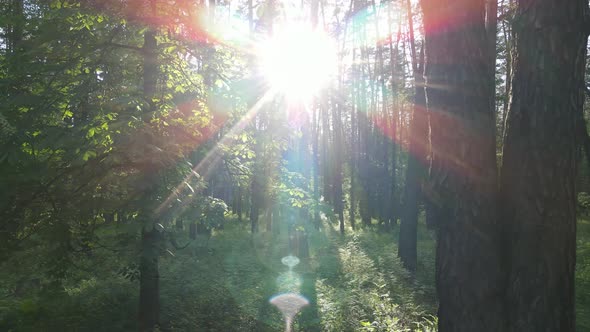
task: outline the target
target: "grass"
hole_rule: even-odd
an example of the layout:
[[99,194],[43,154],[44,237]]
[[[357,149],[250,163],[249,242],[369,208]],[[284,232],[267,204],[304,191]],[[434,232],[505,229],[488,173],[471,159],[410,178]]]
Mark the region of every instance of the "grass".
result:
[[577,256],[575,282],[576,298],[576,331],[590,331],[590,221],[588,217],[578,219],[577,232]]
[[[434,235],[420,222],[418,238],[418,272],[413,280],[403,268],[397,257],[397,231],[390,233],[378,233],[374,229],[350,231],[343,237],[328,223],[321,232],[309,232],[309,258],[304,259],[289,273],[280,259],[289,254],[293,245],[286,229],[275,232],[263,232],[252,237],[244,224],[235,222],[208,240],[199,238],[184,249],[162,257],[160,267],[161,319],[163,331],[281,331],[284,327],[281,313],[268,301],[271,297],[288,291],[300,293],[310,301],[310,305],[304,308],[294,321],[294,331],[425,331],[436,330],[436,294],[434,286]],[[91,273],[81,272],[75,278],[70,277],[66,289],[54,291],[50,297],[38,292],[11,299],[3,297],[0,302],[0,309],[6,309],[4,314],[0,313],[0,330],[35,331],[41,326],[60,326],[60,330],[126,331],[136,329],[137,281],[122,279],[113,273],[124,261],[119,253],[97,252],[87,263],[82,257],[75,264],[92,267]],[[577,331],[590,331],[590,219],[581,218],[578,224],[576,286]],[[188,238],[180,238],[178,243],[186,243]],[[3,279],[7,285],[10,280]]]
[[[251,236],[242,225],[233,225],[213,237],[206,248],[203,243],[194,243],[183,251],[162,261],[161,274],[162,319],[165,329],[174,330],[222,331],[279,331],[284,328],[280,312],[268,302],[272,296],[289,291],[295,291],[306,297],[311,302],[296,318],[294,331],[432,331],[437,319],[433,316],[436,305],[432,298],[433,288],[419,281],[413,281],[402,267],[396,256],[397,249],[392,234],[376,234],[372,230],[353,232],[342,238],[329,224],[320,232],[312,231],[309,235],[309,258],[303,258],[290,275],[291,286],[285,284],[287,267],[281,264],[281,258],[289,254],[290,243],[286,229],[282,229],[280,234],[269,232]],[[427,271],[424,278],[433,277],[432,271]],[[421,262],[426,263],[429,259],[421,257]],[[425,246],[432,244],[420,242]]]

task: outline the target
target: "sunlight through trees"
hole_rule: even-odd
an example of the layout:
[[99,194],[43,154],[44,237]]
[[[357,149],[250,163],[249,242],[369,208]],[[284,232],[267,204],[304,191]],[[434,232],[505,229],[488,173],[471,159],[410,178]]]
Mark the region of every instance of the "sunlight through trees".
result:
[[590,330],[590,233],[588,213],[590,186],[590,140],[587,128],[590,75],[587,61],[588,1],[516,0],[4,0],[0,7],[0,331],[543,331]]

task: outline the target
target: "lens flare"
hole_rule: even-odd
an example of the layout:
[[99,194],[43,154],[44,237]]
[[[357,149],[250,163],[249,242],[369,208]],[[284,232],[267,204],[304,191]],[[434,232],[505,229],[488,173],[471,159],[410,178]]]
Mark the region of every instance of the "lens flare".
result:
[[274,305],[282,312],[285,322],[285,331],[290,332],[293,319],[298,312],[305,306],[309,305],[309,301],[304,297],[298,294],[291,293],[287,293],[276,296],[270,299],[270,303]]
[[286,256],[281,259],[282,264],[288,266],[290,271],[294,266],[295,266],[299,264],[300,260],[296,256],[290,255],[288,256]]

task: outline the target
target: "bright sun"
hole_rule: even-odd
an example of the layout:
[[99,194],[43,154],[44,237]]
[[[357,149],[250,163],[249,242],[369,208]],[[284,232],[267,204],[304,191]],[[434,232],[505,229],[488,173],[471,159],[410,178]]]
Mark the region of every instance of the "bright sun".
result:
[[283,94],[288,98],[304,100],[310,97],[326,86],[330,78],[335,74],[337,66],[336,48],[332,39],[322,31],[318,30],[314,31],[310,28],[300,25],[291,25],[283,29],[275,32],[274,36],[262,44],[258,52],[261,63],[262,73],[270,85],[271,89]]

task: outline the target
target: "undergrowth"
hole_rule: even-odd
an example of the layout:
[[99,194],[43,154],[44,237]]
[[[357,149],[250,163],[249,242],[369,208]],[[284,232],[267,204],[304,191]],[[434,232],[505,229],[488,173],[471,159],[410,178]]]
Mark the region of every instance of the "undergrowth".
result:
[[390,236],[386,234],[377,235],[371,232],[364,232],[360,231],[343,239],[333,237],[327,239],[337,251],[337,256],[340,262],[341,273],[330,278],[322,279],[317,282],[318,300],[318,305],[322,318],[322,331],[436,331],[436,317],[432,315],[432,306],[418,302],[417,292],[421,292],[421,287],[418,282],[414,282],[396,257],[387,253],[386,248],[381,247],[375,252],[367,253],[364,245],[371,243],[382,243],[390,240]]
[[575,280],[576,302],[576,331],[590,331],[590,222],[587,216],[584,218],[579,220],[577,227],[577,248],[576,271]]
[[[305,258],[287,275],[288,268],[281,263],[281,258],[291,253],[287,230],[264,232],[251,237],[244,224],[233,223],[207,240],[200,238],[194,241],[182,236],[177,239],[179,243],[190,243],[185,249],[164,251],[160,263],[161,331],[281,331],[285,328],[282,315],[269,301],[271,297],[288,291],[302,293],[310,302],[295,319],[293,331],[436,331],[436,304],[434,284],[434,242],[432,234],[420,223],[418,243],[418,269],[415,279],[408,275],[397,257],[397,233],[378,233],[373,230],[348,230],[344,238],[328,225],[321,232],[309,232],[309,258]],[[104,248],[94,248],[92,254],[72,256],[69,272],[60,276],[51,275],[51,263],[44,252],[47,248],[30,249],[16,254],[0,268],[0,331],[131,331],[137,329],[138,282],[135,258],[136,248],[133,241],[117,250],[107,249],[116,242],[105,232],[102,236]],[[578,224],[576,286],[577,331],[590,330],[590,221],[582,218]],[[24,261],[36,264],[18,264]]]

